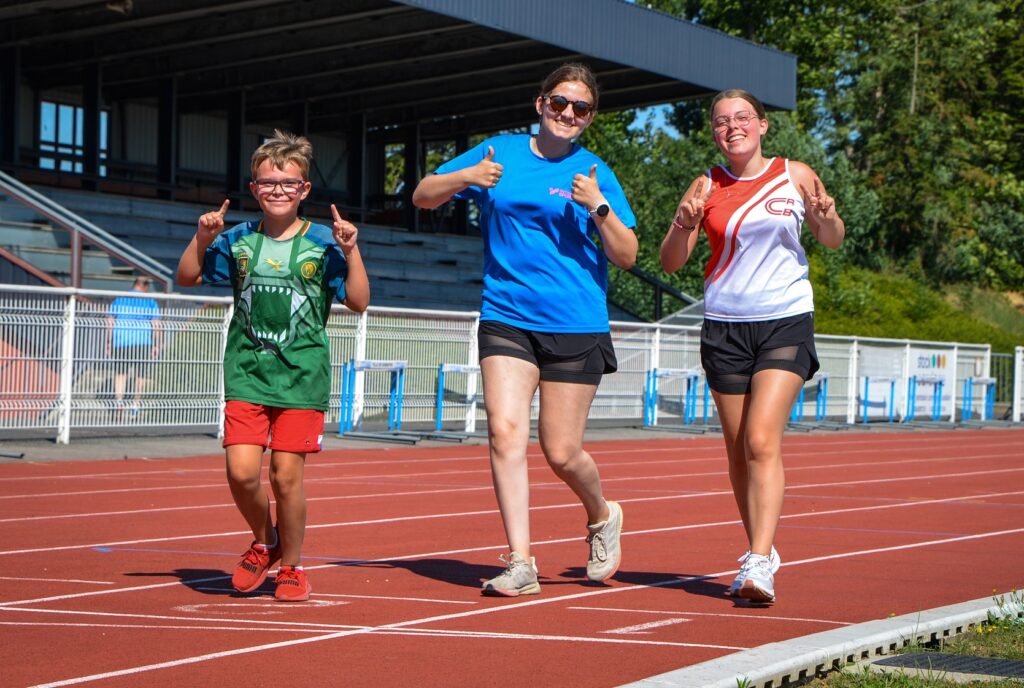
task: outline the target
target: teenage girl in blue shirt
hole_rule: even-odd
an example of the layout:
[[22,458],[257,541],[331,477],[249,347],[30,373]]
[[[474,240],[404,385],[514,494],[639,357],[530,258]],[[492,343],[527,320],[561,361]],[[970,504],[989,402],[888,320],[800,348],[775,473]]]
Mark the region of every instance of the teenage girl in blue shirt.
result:
[[494,486],[510,549],[504,572],[483,584],[483,594],[509,596],[540,593],[537,571],[530,549],[528,466],[526,458],[533,396],[540,387],[538,430],[541,447],[550,467],[579,497],[587,513],[589,553],[587,577],[600,582],[614,575],[620,563],[621,506],[604,498],[596,463],[582,446],[587,417],[601,377],[617,369],[609,331],[606,296],[608,260],[626,270],[634,264],[638,250],[633,213],[614,174],[602,160],[574,142],[594,119],[599,96],[595,77],[585,65],[571,63],[560,66],[545,79],[534,104],[540,120],[537,135],[497,135],[449,161],[421,181],[412,196],[416,207],[435,208],[452,199],[473,199],[479,207],[485,259],[479,345]]

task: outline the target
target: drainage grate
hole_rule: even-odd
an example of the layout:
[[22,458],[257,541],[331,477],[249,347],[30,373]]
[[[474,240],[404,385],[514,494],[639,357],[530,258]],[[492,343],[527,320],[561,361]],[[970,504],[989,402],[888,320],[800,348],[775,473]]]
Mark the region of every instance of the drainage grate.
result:
[[989,658],[941,653],[924,652],[898,655],[876,661],[874,665],[909,668],[942,672],[977,674],[1013,678],[1024,678],[1024,661]]

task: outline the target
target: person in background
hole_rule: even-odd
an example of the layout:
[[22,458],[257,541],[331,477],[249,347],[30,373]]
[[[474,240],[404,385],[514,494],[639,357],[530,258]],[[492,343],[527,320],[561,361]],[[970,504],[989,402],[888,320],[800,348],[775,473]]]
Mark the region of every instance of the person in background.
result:
[[[111,304],[107,320],[108,324],[107,354],[114,362],[114,391],[115,407],[122,412],[127,411],[130,418],[137,418],[140,413],[141,398],[154,361],[159,357],[162,338],[160,323],[160,309],[156,299],[140,296],[119,296]],[[138,294],[149,294],[151,279],[140,275],[133,282],[132,291]],[[130,406],[126,408],[125,399],[130,376],[133,380]]]
[[728,594],[765,604],[775,600],[774,576],[782,562],[774,546],[785,486],[781,447],[783,433],[794,402],[805,381],[810,380],[819,367],[814,341],[813,295],[800,233],[805,220],[814,238],[828,248],[839,248],[846,229],[820,179],[807,164],[778,157],[765,158],[761,140],[770,127],[762,104],[749,93],[737,89],[720,92],[712,102],[711,124],[714,140],[727,162],[694,179],[683,196],[659,250],[663,270],[672,274],[689,260],[702,227],[711,245],[711,256],[704,272],[705,315],[701,335],[701,359],[722,424],[732,487],[749,545]]
[[412,200],[420,208],[436,208],[451,199],[473,199],[480,207],[484,254],[484,283],[478,340],[494,487],[510,550],[503,573],[483,583],[482,594],[508,596],[540,593],[537,570],[531,551],[527,451],[534,394],[540,388],[538,428],[540,445],[551,469],[576,493],[586,512],[589,549],[587,578],[601,582],[614,575],[621,561],[620,538],[623,519],[621,506],[604,498],[597,465],[582,445],[589,410],[602,376],[615,371],[617,363],[610,336],[606,297],[608,261],[626,270],[634,264],[638,250],[634,215],[611,168],[575,141],[594,120],[599,96],[595,78],[587,66],[571,62],[556,69],[543,82],[533,105],[539,118],[537,134],[496,135],[439,167],[435,173],[420,180]]

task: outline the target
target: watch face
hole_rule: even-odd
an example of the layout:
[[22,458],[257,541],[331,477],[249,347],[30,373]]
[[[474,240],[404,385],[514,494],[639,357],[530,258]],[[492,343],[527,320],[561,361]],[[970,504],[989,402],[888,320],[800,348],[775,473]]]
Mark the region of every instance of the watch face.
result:
[[607,204],[600,204],[595,211],[598,216],[603,217],[607,216],[610,210],[609,205]]

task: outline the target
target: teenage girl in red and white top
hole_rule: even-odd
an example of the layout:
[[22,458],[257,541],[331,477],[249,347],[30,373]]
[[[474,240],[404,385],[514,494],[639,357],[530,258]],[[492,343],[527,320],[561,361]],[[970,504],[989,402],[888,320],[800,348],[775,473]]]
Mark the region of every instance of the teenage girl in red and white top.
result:
[[764,604],[775,600],[774,575],[781,562],[773,544],[781,512],[785,485],[781,451],[782,437],[791,409],[804,382],[811,379],[819,367],[813,339],[813,299],[806,258],[798,238],[804,221],[817,241],[830,248],[840,247],[846,227],[817,174],[803,162],[763,156],[761,142],[769,126],[762,103],[749,93],[735,88],[718,94],[712,102],[711,119],[714,140],[728,162],[695,179],[684,194],[659,251],[664,270],[670,274],[684,265],[697,244],[699,227],[707,234],[713,252],[705,270],[705,318],[701,335],[701,359],[720,416],[729,462],[730,479],[750,547],[740,560],[743,565],[728,594]]

